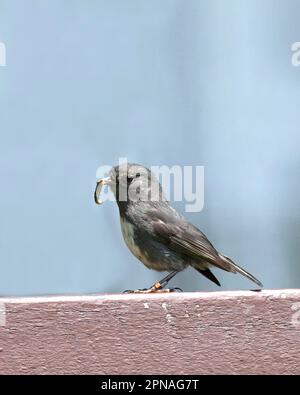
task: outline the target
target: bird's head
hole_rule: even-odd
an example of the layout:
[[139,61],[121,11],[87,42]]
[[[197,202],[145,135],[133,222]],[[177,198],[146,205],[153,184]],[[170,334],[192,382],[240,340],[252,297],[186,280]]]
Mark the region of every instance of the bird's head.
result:
[[155,175],[148,169],[142,165],[126,163],[112,167],[107,178],[102,179],[97,182],[95,193],[95,200],[97,204],[101,204],[100,195],[102,186],[107,185],[110,187],[114,195],[119,206],[134,202],[143,201],[158,201],[164,199],[164,198],[161,186]]

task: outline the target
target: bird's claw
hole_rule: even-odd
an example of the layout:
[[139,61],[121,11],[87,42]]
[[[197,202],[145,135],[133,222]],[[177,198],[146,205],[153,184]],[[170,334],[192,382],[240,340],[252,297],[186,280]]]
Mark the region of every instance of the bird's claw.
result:
[[169,292],[169,290],[167,290],[159,289],[152,287],[148,289],[147,289],[127,290],[122,293],[129,294],[145,294],[154,293],[165,292]]
[[145,292],[149,290],[147,289],[139,289],[137,290],[126,290],[121,293],[125,294],[138,293],[147,293]]
[[175,287],[177,288],[164,289],[156,287],[155,288],[154,286],[147,289],[130,290],[126,290],[122,292],[125,294],[140,294],[159,293],[164,293],[179,292],[183,292],[183,290],[179,288]]

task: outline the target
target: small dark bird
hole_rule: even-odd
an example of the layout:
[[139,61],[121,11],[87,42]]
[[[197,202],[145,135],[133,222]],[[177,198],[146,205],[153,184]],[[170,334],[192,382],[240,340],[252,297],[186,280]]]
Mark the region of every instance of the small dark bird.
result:
[[219,281],[211,271],[211,266],[233,273],[240,273],[261,287],[263,286],[261,282],[226,256],[218,252],[204,234],[196,227],[190,223],[166,201],[160,184],[153,173],[142,165],[134,164],[123,164],[112,168],[108,178],[100,180],[97,184],[94,197],[97,204],[101,204],[99,197],[103,185],[109,185],[115,196],[119,209],[122,233],[126,244],[130,250],[146,267],[159,271],[168,271],[168,275],[147,289],[127,292],[167,292],[171,290],[162,290],[177,273],[190,266],[219,286]]

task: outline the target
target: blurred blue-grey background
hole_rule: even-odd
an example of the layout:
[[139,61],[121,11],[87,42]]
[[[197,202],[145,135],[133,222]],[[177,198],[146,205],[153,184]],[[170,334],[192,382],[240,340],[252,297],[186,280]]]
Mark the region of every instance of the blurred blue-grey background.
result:
[[[0,295],[113,292],[148,286],[162,275],[144,268],[128,251],[121,236],[117,206],[110,202],[99,208],[92,200],[97,166],[117,164],[119,156],[146,165],[205,165],[205,206],[202,212],[185,215],[203,230],[220,251],[231,257],[263,281],[266,287],[300,287],[300,181],[300,68],[292,65],[291,45],[300,39],[300,0],[163,0],[76,0],[68,1],[0,0],[0,41],[6,44],[7,66],[0,68],[0,263]],[[189,290],[214,290],[219,289],[191,269],[178,275],[171,284]],[[242,277],[215,270],[225,289],[249,289],[254,285]],[[182,211],[185,203],[176,203],[175,207]]]

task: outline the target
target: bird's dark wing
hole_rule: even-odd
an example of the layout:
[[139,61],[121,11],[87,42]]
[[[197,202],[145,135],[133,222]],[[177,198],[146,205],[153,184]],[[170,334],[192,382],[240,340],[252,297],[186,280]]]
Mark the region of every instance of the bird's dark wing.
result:
[[[235,273],[237,272],[248,278],[262,288],[262,283],[250,273],[235,263],[229,258],[224,255],[219,253],[213,246],[204,234],[197,228],[188,222],[174,210],[170,209],[163,212],[159,210],[152,210],[148,213],[150,220],[151,233],[155,236],[158,241],[166,245],[174,251],[192,259],[196,262],[205,262],[217,267],[226,271]],[[204,276],[211,277],[210,273],[207,272]]]
[[234,269],[230,263],[223,259],[204,234],[197,228],[193,225],[189,223],[181,216],[174,216],[174,211],[162,213],[154,210],[147,214],[148,219],[150,218],[150,224],[152,232],[155,236],[156,240],[166,245],[174,251],[192,259],[196,262],[203,261],[218,267],[224,270],[234,272]]

